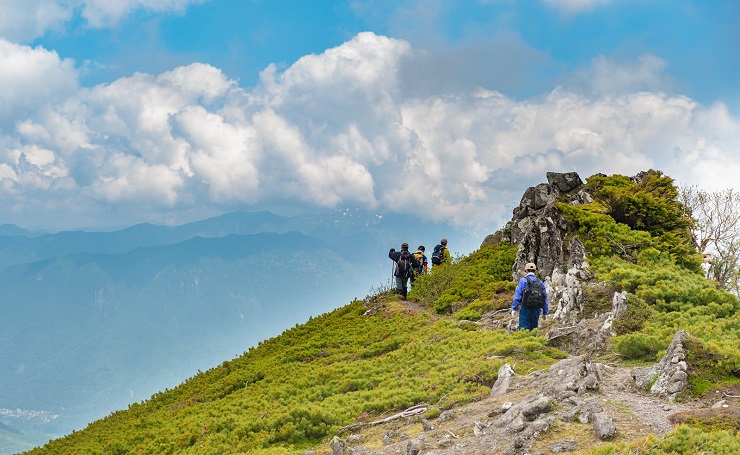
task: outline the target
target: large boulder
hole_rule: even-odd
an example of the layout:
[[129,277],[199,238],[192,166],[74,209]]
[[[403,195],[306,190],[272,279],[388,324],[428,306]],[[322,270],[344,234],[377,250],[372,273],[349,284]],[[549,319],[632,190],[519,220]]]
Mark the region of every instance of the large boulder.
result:
[[576,172],[563,173],[547,172],[546,176],[549,184],[557,188],[562,193],[568,193],[582,186],[583,182],[580,177]]

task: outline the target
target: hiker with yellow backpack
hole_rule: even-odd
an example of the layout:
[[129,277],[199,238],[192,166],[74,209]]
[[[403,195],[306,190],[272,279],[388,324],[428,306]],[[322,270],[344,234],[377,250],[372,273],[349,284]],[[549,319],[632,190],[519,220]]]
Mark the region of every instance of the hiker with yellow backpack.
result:
[[414,268],[413,273],[410,278],[411,283],[412,287],[416,277],[426,274],[428,270],[428,262],[427,258],[425,254],[425,247],[421,244],[413,254],[419,265],[418,267]]

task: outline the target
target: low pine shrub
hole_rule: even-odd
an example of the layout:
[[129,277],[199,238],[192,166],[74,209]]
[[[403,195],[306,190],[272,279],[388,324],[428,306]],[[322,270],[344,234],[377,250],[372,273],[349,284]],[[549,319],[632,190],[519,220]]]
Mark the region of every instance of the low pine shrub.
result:
[[655,361],[658,353],[666,348],[668,343],[657,337],[638,332],[612,337],[612,350],[628,360],[637,360],[651,362]]

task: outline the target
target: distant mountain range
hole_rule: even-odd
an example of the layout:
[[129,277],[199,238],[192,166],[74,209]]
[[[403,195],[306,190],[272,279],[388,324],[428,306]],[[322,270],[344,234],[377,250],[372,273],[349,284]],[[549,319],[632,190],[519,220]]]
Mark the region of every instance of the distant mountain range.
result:
[[153,393],[176,385],[197,372],[234,357],[267,338],[309,318],[365,296],[356,294],[390,282],[391,264],[386,255],[389,247],[423,238],[431,245],[443,235],[474,243],[479,240],[445,226],[420,225],[408,216],[383,217],[356,211],[346,211],[285,218],[268,212],[239,212],[175,227],[142,224],[112,232],[71,231],[40,235],[4,224],[0,229],[0,257],[0,309],[5,327],[0,335],[0,409],[35,411],[43,418],[20,418],[12,413],[0,413],[0,437],[26,438],[31,446],[75,429],[133,402],[149,398]]

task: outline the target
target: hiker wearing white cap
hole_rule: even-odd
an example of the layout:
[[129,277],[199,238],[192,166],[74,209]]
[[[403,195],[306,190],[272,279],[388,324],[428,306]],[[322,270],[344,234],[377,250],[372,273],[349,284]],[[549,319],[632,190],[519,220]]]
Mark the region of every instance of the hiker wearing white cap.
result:
[[535,276],[536,266],[534,263],[527,263],[524,268],[525,276],[518,281],[513,300],[511,310],[512,317],[515,316],[517,309],[519,309],[519,329],[525,329],[530,330],[538,328],[538,322],[541,312],[543,320],[545,319],[549,309],[549,304],[545,284]]

